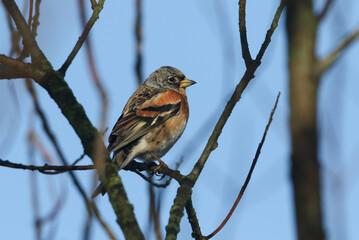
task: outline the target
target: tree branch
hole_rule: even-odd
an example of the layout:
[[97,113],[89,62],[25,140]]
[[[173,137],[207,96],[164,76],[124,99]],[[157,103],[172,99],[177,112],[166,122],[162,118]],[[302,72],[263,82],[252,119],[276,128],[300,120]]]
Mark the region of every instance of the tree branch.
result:
[[359,34],[359,27],[357,27],[357,29],[350,34],[339,44],[335,50],[326,57],[319,61],[318,66],[318,68],[319,76],[323,74],[326,70],[332,66],[341,55],[346,48],[358,38]]
[[333,0],[327,0],[322,10],[317,16],[317,20],[318,22],[322,20],[326,15],[330,7],[331,5],[332,7]]
[[14,20],[15,23],[23,39],[23,44],[24,42],[25,47],[29,52],[31,56],[32,60],[33,63],[38,64],[41,62],[47,64],[45,65],[50,65],[45,56],[40,49],[36,42],[34,37],[31,32],[26,22],[26,21],[18,8],[16,4],[13,0],[3,0],[3,2],[7,10],[10,14]]
[[[35,40],[26,24],[26,22],[20,12],[13,0],[3,0],[8,10],[14,19],[17,26],[24,39],[25,47],[28,47],[34,63],[44,64],[40,69],[46,69],[45,75],[40,79],[34,80],[45,89],[61,110],[63,115],[66,117],[80,139],[84,148],[84,152],[95,162],[96,158],[94,154],[96,139],[98,132],[94,127],[88,118],[81,104],[78,103],[72,91],[66,82],[63,77],[65,71],[62,72],[54,71],[52,67],[38,47]],[[143,235],[139,227],[133,211],[133,207],[130,203],[123,187],[121,179],[117,173],[118,169],[116,164],[112,163],[107,153],[104,156],[107,162],[105,172],[99,174],[103,184],[107,190],[113,207],[117,217],[117,221],[121,227],[126,238],[130,239],[136,237],[136,239],[144,239]],[[103,6],[104,0],[100,0],[94,11],[92,16],[87,25],[92,25],[97,18],[99,13]],[[87,34],[82,34],[83,40],[79,40],[69,57],[70,61],[65,69],[68,67],[80,48]],[[103,142],[98,143],[105,149]],[[84,32],[89,31],[85,29]]]
[[93,26],[99,17],[99,15],[103,8],[105,0],[99,0],[98,4],[94,5],[93,1],[92,4],[93,11],[92,15],[88,21],[81,35],[78,40],[73,49],[62,66],[59,70],[60,74],[64,76],[68,68],[71,64],[73,60],[74,59],[81,48]]
[[17,169],[29,170],[34,171],[38,171],[44,174],[58,174],[63,173],[67,171],[82,170],[92,170],[94,169],[94,165],[73,166],[68,166],[50,165],[46,164],[42,166],[28,165],[27,165],[16,163],[11,162],[7,160],[4,160],[0,159],[0,166]]
[[270,126],[273,119],[273,116],[276,110],[280,95],[280,92],[279,92],[273,109],[272,110],[267,124],[261,141],[257,149],[255,156],[253,160],[245,181],[238,195],[236,200],[225,219],[222,222],[218,228],[205,238],[209,239],[216,235],[224,226],[228,221],[236,208],[242,197],[245,191],[250,180],[258,159],[268,131]]
[[[54,146],[57,153],[61,161],[65,166],[69,165],[66,159],[62,150],[61,150],[56,138],[49,125],[46,117],[39,104],[35,90],[32,85],[32,83],[29,79],[27,82],[27,87],[32,97],[35,107],[36,111],[40,117],[42,124],[44,130],[51,142]],[[103,221],[102,217],[99,212],[96,205],[91,201],[88,198],[82,186],[74,173],[70,171],[68,171],[73,182],[83,199],[86,205],[89,215],[91,215],[93,210],[95,215],[99,222],[106,232],[111,239],[116,239],[114,235],[107,224]]]
[[245,17],[246,19],[246,0],[240,0],[238,4],[239,4],[239,30],[241,43],[242,51],[242,56],[245,62],[246,67],[249,68],[250,64],[252,64],[253,59],[252,59],[249,48],[247,37],[246,22]]
[[142,85],[142,0],[136,0],[136,16],[135,27],[136,47],[136,60],[135,67],[137,79],[138,86]]
[[9,79],[25,77],[39,80],[40,79],[46,74],[44,72],[39,70],[33,66],[33,64],[23,62],[9,57],[2,54],[0,54],[0,79]]
[[192,237],[196,239],[197,240],[201,240],[203,239],[203,235],[202,235],[199,223],[195,210],[193,206],[192,199],[190,198],[187,202],[185,206],[188,217],[192,230]]
[[[230,99],[227,103],[202,153],[199,159],[188,176],[183,178],[183,184],[178,188],[176,197],[170,211],[170,217],[166,228],[167,232],[166,239],[176,238],[177,234],[178,234],[180,221],[183,215],[183,210],[185,205],[192,193],[192,188],[196,182],[203,168],[211,153],[218,145],[217,141],[221,133],[223,128],[226,123],[236,104],[239,100],[243,92],[246,88],[250,80],[254,78],[254,73],[261,63],[260,61],[269,43],[272,35],[276,27],[285,4],[285,0],[282,0],[280,6],[279,6],[272,22],[270,30],[268,31],[261,49],[256,57],[259,61],[256,61],[247,68],[241,80],[236,87]],[[241,44],[245,43],[242,39]]]

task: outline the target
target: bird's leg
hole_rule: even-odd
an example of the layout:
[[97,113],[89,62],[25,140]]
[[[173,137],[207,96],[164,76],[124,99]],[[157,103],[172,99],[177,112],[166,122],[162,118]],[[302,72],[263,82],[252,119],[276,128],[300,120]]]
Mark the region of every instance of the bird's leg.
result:
[[159,165],[152,171],[156,174],[159,169],[163,167],[168,167],[164,162],[153,153],[150,154],[159,162]]

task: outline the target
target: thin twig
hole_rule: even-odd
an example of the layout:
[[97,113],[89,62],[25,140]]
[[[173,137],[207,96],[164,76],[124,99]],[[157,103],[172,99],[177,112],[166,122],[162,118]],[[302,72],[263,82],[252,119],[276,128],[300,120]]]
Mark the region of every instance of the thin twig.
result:
[[216,235],[224,226],[228,221],[232,215],[237,206],[241,199],[245,191],[250,180],[255,167],[258,159],[268,131],[270,126],[273,119],[273,116],[276,110],[280,95],[280,92],[279,92],[273,109],[272,110],[267,124],[261,141],[257,149],[255,156],[253,160],[245,181],[238,195],[236,200],[231,209],[226,217],[217,229],[207,236],[205,238],[209,239]]
[[40,23],[39,20],[40,12],[40,8],[41,0],[36,0],[35,5],[35,12],[32,22],[32,33],[34,37],[35,39],[37,35],[37,29]]
[[31,27],[32,20],[33,10],[33,0],[30,0],[29,3],[30,4],[29,9],[28,24],[29,30]]
[[92,170],[94,169],[94,165],[88,165],[74,166],[70,166],[50,165],[46,164],[42,166],[28,165],[27,165],[16,163],[11,162],[7,160],[4,160],[0,159],[0,166],[17,169],[29,170],[34,171],[38,171],[45,174],[58,174],[63,173],[68,171],[87,170]]
[[3,0],[3,2],[7,10],[10,14],[14,20],[15,23],[23,39],[23,44],[24,42],[25,47],[29,52],[32,58],[32,62],[37,64],[41,62],[42,64],[49,65],[49,64],[44,54],[43,54],[35,40],[35,39],[30,30],[23,16],[17,6],[14,0]]
[[100,12],[102,11],[105,0],[99,0],[98,5],[97,3],[94,7],[93,5],[93,11],[92,15],[88,21],[81,35],[78,40],[73,49],[62,66],[59,70],[60,73],[64,76],[68,68],[71,64],[73,60],[74,59],[81,48],[93,26],[99,17]]
[[74,166],[80,161],[84,158],[85,154],[84,152],[83,154],[72,163],[71,166]]
[[[33,214],[33,220],[35,227],[36,239],[42,239],[42,222],[38,219],[40,219],[40,212],[39,195],[39,191],[37,175],[35,174],[30,174],[30,182],[31,198]],[[34,163],[35,162],[34,153],[34,148],[31,141],[28,141],[28,156],[30,163]],[[1,159],[0,162],[1,164]]]
[[142,83],[142,0],[136,0],[136,15],[135,28],[136,46],[136,61],[135,65],[137,80],[137,82],[139,87]]
[[[161,199],[155,194],[155,190],[153,186],[152,185],[148,185],[149,187],[149,201],[150,199],[149,208],[149,218],[150,228],[151,226],[152,221],[153,223],[154,229],[156,237],[157,240],[161,240],[164,238],[162,238],[160,222],[160,217],[159,219],[160,213],[160,201]],[[155,200],[158,199],[158,201]]]
[[253,61],[250,53],[249,46],[247,38],[246,21],[246,0],[240,0],[238,4],[239,4],[239,28],[240,36],[242,51],[242,56],[245,62],[246,67],[248,68],[252,62]]
[[20,40],[21,36],[14,26],[13,22],[9,13],[7,12],[6,11],[6,15],[9,29],[11,34],[10,35],[11,48],[9,54],[10,58],[11,57],[16,54],[20,54],[21,53]]
[[[60,148],[55,136],[51,130],[46,117],[41,108],[37,100],[37,98],[35,90],[32,85],[32,81],[31,83],[27,85],[34,102],[35,108],[42,121],[43,128],[45,132],[54,146],[57,153],[60,158],[61,162],[66,166],[68,166],[69,165],[63,154],[62,150]],[[87,208],[89,214],[91,214],[91,208],[95,214],[96,217],[108,235],[111,239],[116,239],[116,238],[112,232],[109,227],[103,220],[94,202],[92,202],[88,199],[86,194],[78,179],[72,171],[68,171],[73,182],[86,204]]]
[[358,26],[355,31],[354,31],[350,34],[339,44],[335,50],[326,57],[319,61],[318,70],[319,75],[323,74],[326,70],[332,66],[341,55],[345,49],[359,37],[359,26]]
[[264,42],[263,42],[259,51],[257,55],[255,60],[259,67],[263,56],[268,46],[271,41],[271,38],[274,32],[278,25],[279,20],[282,12],[287,2],[287,0],[281,0],[279,7],[278,7],[274,16],[270,27],[267,31]]
[[322,20],[326,15],[330,7],[331,5],[332,7],[333,0],[327,0],[324,6],[322,11],[317,15],[317,20],[318,22]]

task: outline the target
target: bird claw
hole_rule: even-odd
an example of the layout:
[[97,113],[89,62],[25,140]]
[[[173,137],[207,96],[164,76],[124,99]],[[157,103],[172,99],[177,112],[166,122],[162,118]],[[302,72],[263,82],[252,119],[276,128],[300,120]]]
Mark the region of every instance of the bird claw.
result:
[[160,160],[159,162],[159,166],[158,164],[157,166],[153,171],[155,175],[159,176],[161,174],[158,174],[158,172],[161,168],[166,167],[167,168],[168,167],[164,162]]

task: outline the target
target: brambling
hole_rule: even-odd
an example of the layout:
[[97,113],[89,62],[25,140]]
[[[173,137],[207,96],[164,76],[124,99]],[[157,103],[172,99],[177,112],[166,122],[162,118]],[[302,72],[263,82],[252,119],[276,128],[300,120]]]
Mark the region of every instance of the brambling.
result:
[[[181,136],[186,126],[189,115],[189,108],[185,88],[197,83],[186,78],[184,74],[176,68],[168,66],[164,66],[152,73],[143,84],[129,99],[123,110],[122,114],[117,121],[113,128],[108,140],[109,144],[107,148],[109,153],[113,153],[113,160],[119,165],[119,170],[125,167],[136,158],[145,161],[160,160],[160,166],[165,164],[159,159],[168,152]],[[100,183],[91,198],[95,198],[100,192],[103,196],[106,192]]]

